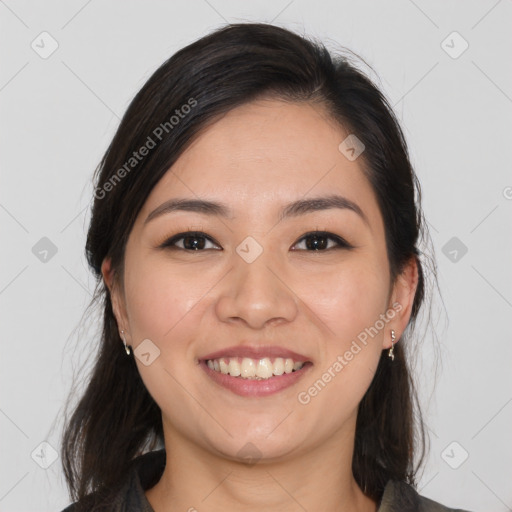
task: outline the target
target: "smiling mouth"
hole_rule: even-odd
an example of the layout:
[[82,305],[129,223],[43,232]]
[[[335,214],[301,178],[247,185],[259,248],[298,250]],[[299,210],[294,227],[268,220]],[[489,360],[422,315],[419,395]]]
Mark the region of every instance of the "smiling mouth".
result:
[[267,380],[273,377],[279,376],[296,372],[300,370],[305,366],[313,364],[309,362],[297,361],[291,358],[283,358],[279,357],[273,358],[267,357],[256,359],[245,357],[223,357],[215,359],[209,359],[205,360],[207,366],[212,370],[219,373],[242,379],[253,380]]

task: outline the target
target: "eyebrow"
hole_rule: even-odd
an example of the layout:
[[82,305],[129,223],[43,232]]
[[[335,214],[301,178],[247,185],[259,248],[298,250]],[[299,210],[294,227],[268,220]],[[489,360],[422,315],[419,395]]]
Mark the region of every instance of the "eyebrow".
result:
[[[287,218],[301,216],[312,212],[336,208],[354,211],[369,227],[369,222],[366,216],[360,207],[354,202],[346,198],[339,195],[330,195],[315,198],[298,200],[288,204],[280,211],[280,221]],[[198,199],[176,198],[167,201],[160,205],[148,215],[144,222],[145,225],[152,220],[165,214],[178,211],[186,211],[228,218],[232,217],[232,212],[228,206],[224,204],[212,201]]]

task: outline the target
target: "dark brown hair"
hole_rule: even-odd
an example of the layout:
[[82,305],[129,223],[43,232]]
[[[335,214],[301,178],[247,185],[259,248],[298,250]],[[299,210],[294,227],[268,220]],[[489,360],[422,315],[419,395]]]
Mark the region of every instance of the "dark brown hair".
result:
[[[61,447],[64,471],[72,500],[80,500],[95,490],[98,503],[116,491],[126,477],[135,457],[164,444],[161,411],[143,384],[132,356],[127,358],[120,339],[108,289],[103,282],[100,269],[104,259],[110,256],[117,278],[122,280],[125,246],[136,217],[152,189],[198,134],[222,115],[234,108],[257,98],[270,97],[322,106],[332,119],[359,138],[366,148],[362,156],[364,171],[374,190],[383,217],[391,276],[395,278],[413,257],[418,262],[419,280],[408,330],[394,349],[395,357],[393,363],[383,351],[375,376],[359,406],[352,468],[356,481],[368,496],[378,501],[388,480],[400,480],[415,485],[415,476],[425,454],[425,432],[404,349],[424,298],[424,280],[418,243],[426,228],[420,206],[420,189],[409,159],[404,136],[388,102],[372,81],[342,54],[332,54],[322,44],[269,24],[241,23],[223,27],[180,50],[157,69],[131,102],[95,174],[95,197],[86,246],[88,261],[97,279],[95,301],[103,306],[103,321],[101,341],[85,391],[66,424]],[[156,144],[142,159],[130,160],[150,139]],[[419,450],[421,454],[418,465],[414,460]]]

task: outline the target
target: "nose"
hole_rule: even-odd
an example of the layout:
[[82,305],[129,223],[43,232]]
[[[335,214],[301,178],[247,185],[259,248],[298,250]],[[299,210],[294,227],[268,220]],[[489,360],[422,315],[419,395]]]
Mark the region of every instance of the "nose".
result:
[[222,288],[216,304],[216,313],[219,319],[225,322],[232,323],[241,322],[254,329],[260,329],[268,325],[274,325],[293,321],[297,314],[298,299],[286,279],[286,275],[281,265],[277,265],[275,259],[265,251],[252,263],[248,263],[234,253],[234,267],[222,282]]

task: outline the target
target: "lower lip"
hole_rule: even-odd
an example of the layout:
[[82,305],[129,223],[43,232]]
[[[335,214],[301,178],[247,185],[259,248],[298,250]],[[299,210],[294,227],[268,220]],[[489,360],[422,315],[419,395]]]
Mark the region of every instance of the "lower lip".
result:
[[299,370],[287,374],[285,373],[279,376],[274,376],[268,379],[261,380],[251,379],[245,379],[238,377],[234,377],[211,369],[207,366],[206,361],[202,360],[199,364],[206,373],[214,382],[240,396],[255,397],[262,397],[272,395],[292,386],[300,380],[308,371],[312,364],[308,362]]

